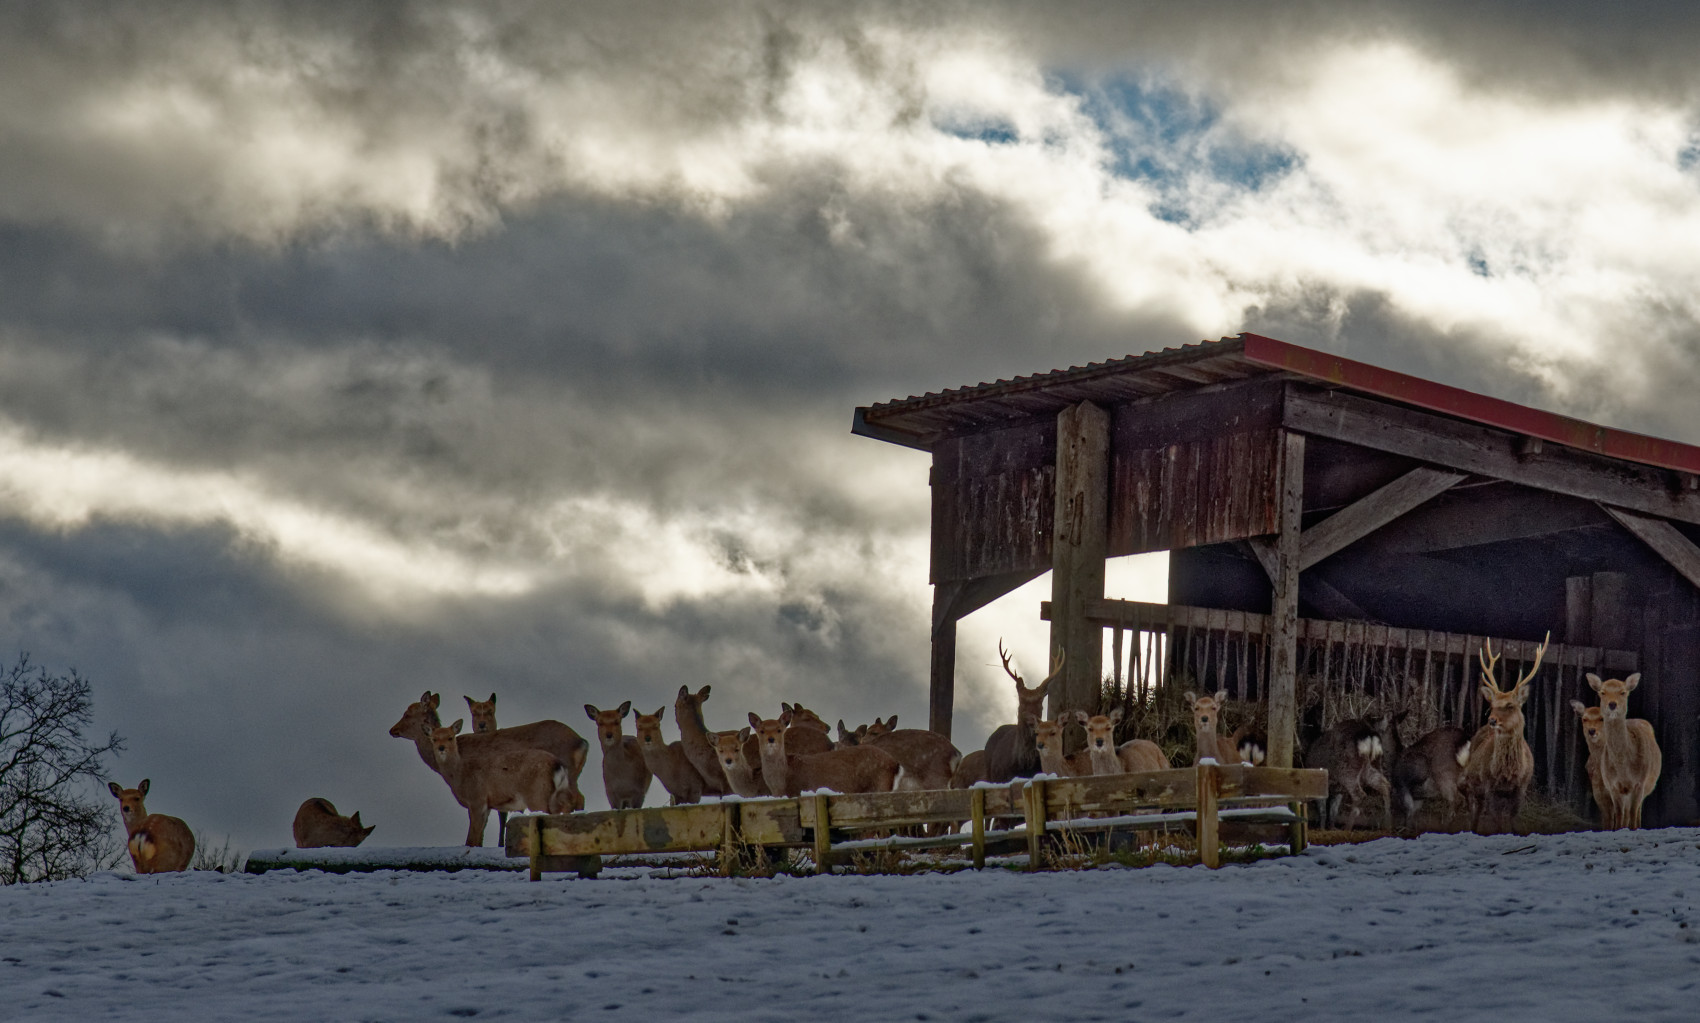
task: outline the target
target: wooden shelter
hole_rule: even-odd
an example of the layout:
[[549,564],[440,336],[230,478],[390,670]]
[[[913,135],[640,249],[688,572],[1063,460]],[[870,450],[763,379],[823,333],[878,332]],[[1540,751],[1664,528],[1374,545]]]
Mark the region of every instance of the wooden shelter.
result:
[[[1157,674],[1266,705],[1271,765],[1291,766],[1302,717],[1350,695],[1420,697],[1439,716],[1473,728],[1483,720],[1473,659],[1487,637],[1517,663],[1549,630],[1554,638],[1527,713],[1539,787],[1583,805],[1582,742],[1569,699],[1595,703],[1582,675],[1643,673],[1631,713],[1652,720],[1664,752],[1664,775],[1646,809],[1649,823],[1686,823],[1696,818],[1696,741],[1700,686],[1700,448],[1606,428],[1248,333],[1232,338],[857,408],[852,432],[931,453],[933,638],[930,726],[948,736],[953,711],[956,621],[1046,571],[1052,572],[1051,643],[1067,652],[1063,689],[1052,710],[1096,707],[1104,685],[1103,629],[1115,630],[1113,682],[1132,698]],[[1106,558],[1162,550],[1171,553],[1167,606],[1104,599]]]

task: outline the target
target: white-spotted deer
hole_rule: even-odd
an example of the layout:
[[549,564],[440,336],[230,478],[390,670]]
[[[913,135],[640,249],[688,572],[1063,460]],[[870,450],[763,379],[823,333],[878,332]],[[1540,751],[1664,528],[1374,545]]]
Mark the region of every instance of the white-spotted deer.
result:
[[114,782],[109,783],[109,791],[120,801],[121,815],[128,835],[127,848],[136,873],[143,874],[185,871],[192,861],[196,844],[194,836],[184,821],[176,817],[149,813],[145,807],[144,800],[150,788],[150,780],[145,779],[134,789],[125,789]]
[[1600,776],[1602,784],[1612,802],[1613,828],[1640,829],[1643,803],[1656,784],[1662,769],[1662,754],[1649,721],[1627,718],[1628,695],[1638,686],[1640,676],[1638,672],[1622,680],[1604,680],[1590,672],[1586,677],[1591,688],[1599,695],[1601,716],[1600,741]]
[[1479,834],[1493,834],[1511,830],[1517,813],[1522,809],[1533,774],[1534,760],[1524,734],[1525,722],[1523,708],[1531,692],[1529,685],[1538,670],[1550,639],[1550,633],[1537,650],[1533,666],[1508,690],[1501,690],[1493,674],[1500,657],[1491,651],[1491,641],[1484,640],[1484,650],[1477,655],[1481,668],[1480,692],[1489,705],[1489,720],[1471,739],[1471,751],[1464,777],[1464,792],[1470,811],[1472,830]]
[[669,793],[673,805],[698,803],[702,799],[704,784],[700,774],[684,753],[682,741],[667,742],[660,731],[665,707],[661,707],[652,715],[635,714],[634,718],[637,740],[646,766]]
[[1015,683],[1018,704],[1016,724],[1000,725],[988,738],[986,744],[985,780],[1003,783],[1018,777],[1028,777],[1041,770],[1034,740],[1034,722],[1042,719],[1043,704],[1050,686],[1062,674],[1065,658],[1060,648],[1053,658],[1050,675],[1038,685],[1029,688],[1011,665],[1011,657],[1000,641],[999,654],[1005,671]]
[[360,845],[376,826],[362,826],[359,811],[350,816],[339,815],[330,800],[314,796],[303,802],[299,808],[292,824],[292,832],[297,848],[355,847]]
[[786,747],[791,714],[782,712],[780,719],[762,719],[753,713],[748,716],[759,746],[763,778],[771,794],[795,797],[804,791],[824,788],[843,793],[892,791],[896,786],[902,769],[898,761],[885,751],[868,745],[804,755],[790,754]]
[[497,748],[466,744],[477,735],[459,736],[465,722],[457,718],[451,725],[432,728],[430,737],[438,771],[452,788],[458,801],[468,809],[469,825],[465,844],[469,847],[482,847],[489,810],[494,809],[516,812],[529,810],[562,814],[572,809],[575,794],[569,769],[557,756],[537,748]]
[[602,770],[605,792],[611,809],[629,809],[642,807],[652,778],[637,739],[623,734],[623,718],[630,710],[630,701],[625,701],[617,708],[605,711],[587,703],[584,708],[589,718],[595,723],[602,754]]

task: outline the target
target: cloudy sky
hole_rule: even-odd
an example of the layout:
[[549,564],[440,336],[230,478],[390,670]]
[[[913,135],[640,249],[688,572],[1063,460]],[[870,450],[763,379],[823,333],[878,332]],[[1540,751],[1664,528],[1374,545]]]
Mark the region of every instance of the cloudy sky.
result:
[[[419,691],[499,696],[504,723],[553,715],[589,732],[581,704],[669,706],[679,684],[714,684],[709,723],[726,727],[790,698],[857,722],[882,712],[925,725],[927,457],[848,434],[855,405],[1251,330],[1619,426],[1700,443],[1700,67],[1692,59],[1700,21],[1691,6],[1441,2],[1333,4],[219,3],[4,5],[0,18],[0,644],[93,679],[100,725],[130,738],[115,775],[153,781],[152,807],[244,847],[285,845],[295,805],[317,794],[380,825],[374,843],[453,843],[465,817],[389,726]],[[957,740],[971,749],[1010,708],[993,649],[1002,635],[1037,662],[1044,636],[1030,588],[964,622]],[[1161,594],[1161,558],[1118,569],[1115,595]],[[594,754],[586,793],[602,802]]]

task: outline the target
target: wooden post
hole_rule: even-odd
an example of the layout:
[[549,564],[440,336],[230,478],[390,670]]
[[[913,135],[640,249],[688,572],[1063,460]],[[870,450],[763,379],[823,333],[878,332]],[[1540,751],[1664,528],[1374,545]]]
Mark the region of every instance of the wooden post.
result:
[[1293,856],[1304,852],[1307,845],[1307,805],[1302,802],[1288,803],[1289,808],[1297,818],[1289,824],[1289,851]]
[[532,815],[530,819],[530,880],[534,882],[540,881],[542,877],[542,815]]
[[1197,767],[1197,788],[1196,833],[1200,860],[1206,867],[1217,868],[1220,864],[1219,837],[1217,802],[1220,783],[1220,768],[1214,763],[1200,763]]
[[826,794],[818,792],[814,796],[815,815],[814,838],[814,854],[817,874],[831,872],[830,858],[831,854],[829,808],[829,798]]
[[1564,642],[1568,645],[1582,646],[1593,645],[1591,621],[1592,609],[1592,589],[1590,576],[1571,576],[1566,579],[1566,625]]
[[1591,644],[1614,649],[1625,649],[1629,644],[1631,622],[1639,618],[1638,612],[1630,606],[1631,600],[1630,577],[1626,572],[1594,572],[1590,579],[1591,615]]
[[1270,767],[1293,768],[1296,742],[1296,686],[1298,609],[1304,470],[1304,435],[1284,430],[1278,498],[1278,531],[1274,546],[1274,572],[1269,641],[1268,738],[1267,763]]
[[971,815],[971,838],[974,869],[983,870],[985,863],[985,789],[976,785],[970,791]]
[[1045,829],[1046,813],[1045,781],[1040,780],[1029,780],[1023,790],[1025,820],[1029,857],[1029,871],[1040,870],[1042,841]]
[[724,827],[720,855],[720,868],[722,876],[729,877],[738,875],[738,855],[739,802],[727,801],[722,804],[724,808]]
[[1063,650],[1067,656],[1060,694],[1053,689],[1047,705],[1053,717],[1064,711],[1098,712],[1102,674],[1102,627],[1085,619],[1086,603],[1103,599],[1108,543],[1109,413],[1100,407],[1084,401],[1058,414],[1055,514],[1052,551],[1051,651]]
[[954,695],[954,679],[957,633],[957,621],[948,608],[940,609],[940,602],[947,599],[943,593],[944,587],[935,587],[934,627],[932,638],[929,701],[929,729],[949,738],[952,726]]

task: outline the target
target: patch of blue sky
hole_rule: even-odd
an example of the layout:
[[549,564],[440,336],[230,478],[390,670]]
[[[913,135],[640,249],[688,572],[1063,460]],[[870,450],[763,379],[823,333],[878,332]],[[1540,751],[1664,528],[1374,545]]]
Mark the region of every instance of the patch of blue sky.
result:
[[1110,170],[1117,176],[1145,184],[1156,193],[1149,210],[1159,218],[1190,227],[1199,226],[1232,195],[1257,192],[1276,184],[1300,166],[1300,157],[1291,149],[1268,141],[1250,138],[1223,120],[1219,107],[1206,98],[1170,86],[1153,76],[1114,75],[1090,78],[1057,73],[1051,79],[1056,89],[1080,96],[1083,111],[1100,128],[1111,151]]
[[1700,169],[1700,131],[1688,138],[1686,145],[1677,152],[1677,167],[1684,172],[1691,172]]

